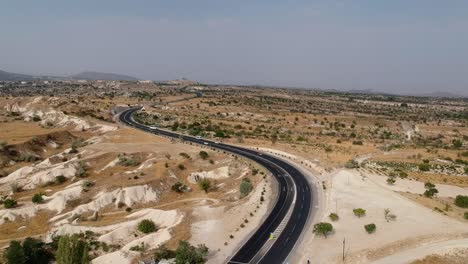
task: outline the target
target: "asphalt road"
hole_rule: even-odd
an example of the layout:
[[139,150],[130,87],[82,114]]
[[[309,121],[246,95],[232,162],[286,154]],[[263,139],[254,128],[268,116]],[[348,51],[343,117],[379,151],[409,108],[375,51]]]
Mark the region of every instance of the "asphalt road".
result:
[[[128,125],[152,134],[165,136],[203,145],[229,152],[245,157],[254,161],[265,167],[275,177],[278,182],[279,190],[277,201],[264,221],[244,244],[236,252],[230,259],[228,263],[232,264],[237,263],[258,263],[267,264],[288,262],[288,256],[296,244],[306,223],[311,209],[312,199],[312,191],[304,175],[293,166],[286,162],[273,156],[262,153],[249,149],[208,140],[179,134],[169,131],[161,129],[154,129],[136,122],[131,118],[132,114],[141,108],[132,108],[122,112],[119,117],[120,121]],[[293,210],[290,213],[290,219],[287,223],[282,225],[282,232],[277,237],[270,241],[270,235],[275,232],[287,215],[289,210]]]

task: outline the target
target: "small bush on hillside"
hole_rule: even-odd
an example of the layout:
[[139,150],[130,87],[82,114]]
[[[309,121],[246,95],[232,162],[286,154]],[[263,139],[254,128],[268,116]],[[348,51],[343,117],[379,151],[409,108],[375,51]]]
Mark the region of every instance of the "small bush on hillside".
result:
[[7,142],[5,141],[0,141],[0,151],[4,151],[6,146],[7,146]]
[[430,164],[424,163],[420,164],[419,163],[418,167],[420,171],[424,171],[425,172],[429,171],[431,167]]
[[119,161],[118,164],[122,166],[128,167],[135,166],[139,165],[140,163],[139,159],[137,157],[131,156],[119,155],[118,157]]
[[240,186],[240,190],[241,198],[246,196],[252,191],[253,187],[249,179],[248,178],[244,178],[241,183]]
[[400,178],[404,178],[408,177],[408,174],[406,172],[402,171],[400,173],[399,171],[399,176]]
[[350,169],[359,168],[359,163],[357,161],[353,160],[348,160],[345,165],[345,169],[346,168]]
[[187,191],[188,187],[184,184],[180,182],[177,182],[171,186],[171,190],[176,192],[181,193]]
[[333,221],[338,221],[339,220],[339,216],[335,213],[331,213],[329,216],[329,218]]
[[188,263],[193,264],[202,264],[206,262],[206,258],[208,254],[208,249],[205,245],[201,244],[196,247],[191,245],[189,242],[185,241],[181,240],[183,241],[180,241],[178,246],[175,252],[175,263],[178,264],[184,264]]
[[77,172],[76,170],[75,176],[82,178],[86,176],[86,169],[87,169],[86,165],[82,162],[81,161],[78,165]]
[[200,157],[204,160],[208,158],[209,156],[209,154],[205,151],[200,151],[199,154]]
[[44,199],[43,198],[41,193],[38,193],[34,194],[32,198],[32,202],[36,204],[41,203],[42,203]]
[[55,177],[55,182],[58,184],[64,183],[67,179],[65,176],[61,175]]
[[11,241],[9,246],[5,253],[5,256],[8,264],[12,264],[21,263],[21,264],[26,263],[26,259],[25,255],[24,250],[21,245],[20,242],[16,241]]
[[368,224],[364,226],[364,227],[366,231],[366,232],[370,234],[375,232],[376,230],[376,225],[373,223],[369,224]]
[[357,141],[353,141],[353,143],[351,144],[356,145],[363,145],[363,142],[359,140]]
[[94,187],[94,183],[90,181],[84,181],[82,184],[82,188],[84,189],[88,189],[92,187],[93,185]]
[[141,232],[146,234],[151,233],[157,231],[157,228],[155,224],[152,220],[144,219],[146,220],[142,220],[138,225],[137,229]]
[[179,155],[187,159],[191,159],[191,158],[187,153],[181,152],[183,153],[179,153]]
[[361,217],[366,215],[366,210],[361,208],[357,208],[353,209],[353,211],[354,215],[360,218]]
[[459,206],[457,207],[468,208],[468,196],[461,195],[457,195],[455,201],[455,205]]
[[211,181],[209,179],[205,178],[201,179],[198,183],[198,184],[201,190],[202,189],[206,194],[211,187]]
[[452,139],[452,144],[454,148],[458,148],[457,149],[462,147],[463,146],[463,142],[459,139],[454,139],[453,141]]
[[156,250],[154,254],[154,259],[156,263],[157,263],[162,260],[166,260],[170,259],[175,258],[175,251],[167,249],[164,245],[163,245],[156,249]]
[[314,233],[318,235],[322,235],[322,236],[326,237],[333,231],[333,227],[332,224],[325,222],[321,222],[314,225],[313,233]]
[[16,160],[20,161],[29,162],[34,162],[40,160],[40,156],[39,158],[37,155],[29,153],[25,153],[21,154],[19,158]]
[[9,198],[5,200],[4,201],[3,203],[5,208],[8,209],[13,208],[17,206],[17,201],[13,199]]
[[430,182],[426,182],[424,186],[426,190],[424,193],[425,196],[431,198],[436,194],[438,193],[438,190],[436,189],[434,184]]

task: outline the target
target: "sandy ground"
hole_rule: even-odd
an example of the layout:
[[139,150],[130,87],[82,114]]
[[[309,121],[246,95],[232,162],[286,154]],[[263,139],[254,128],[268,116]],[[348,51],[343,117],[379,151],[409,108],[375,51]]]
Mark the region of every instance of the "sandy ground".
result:
[[[229,208],[223,206],[213,207],[203,205],[197,206],[193,211],[193,222],[191,227],[192,235],[190,242],[194,244],[204,243],[210,250],[212,254],[207,263],[222,263],[226,258],[234,253],[238,246],[254,232],[266,216],[275,200],[276,192],[273,190],[277,187],[271,181],[261,180],[254,191],[250,195],[243,199],[249,199]],[[260,197],[264,187],[265,189],[265,202],[260,203]],[[240,227],[242,223],[245,227]],[[234,238],[229,238],[231,234]],[[249,221],[246,224],[245,220]]]
[[[335,232],[327,238],[317,237],[307,243],[310,249],[305,255],[304,262],[308,259],[312,260],[316,263],[341,263],[343,243],[344,238],[346,240],[345,251],[346,263],[367,263],[403,250],[416,247],[422,242],[434,242],[466,232],[468,225],[435,213],[403,197],[397,193],[370,179],[361,177],[358,171],[341,170],[335,173],[329,185],[330,190],[327,194],[326,212],[322,221],[331,222],[327,216],[332,212],[337,212],[340,218],[338,222],[332,222]],[[397,217],[396,221],[387,222],[384,217],[384,208],[390,209]],[[376,223],[377,231],[370,235],[365,232],[363,226],[370,223]],[[366,216],[359,218],[353,215],[352,209],[360,207],[366,209]]]
[[[386,183],[387,177],[377,175],[377,174],[368,173],[364,172],[363,175],[365,175],[369,180],[383,188],[395,191],[412,193],[419,194],[423,194],[425,190],[424,182],[412,180],[404,179],[397,178],[394,185],[390,185]],[[438,195],[440,197],[455,197],[458,195],[468,195],[468,188],[464,187],[465,188],[451,185],[441,184],[436,184],[436,187],[439,192]]]
[[468,239],[462,239],[458,240],[452,240],[429,244],[423,245],[419,247],[412,249],[407,250],[378,260],[372,263],[375,264],[384,264],[405,263],[409,263],[418,259],[425,256],[435,254],[449,254],[453,251],[457,249],[464,248],[468,248]]

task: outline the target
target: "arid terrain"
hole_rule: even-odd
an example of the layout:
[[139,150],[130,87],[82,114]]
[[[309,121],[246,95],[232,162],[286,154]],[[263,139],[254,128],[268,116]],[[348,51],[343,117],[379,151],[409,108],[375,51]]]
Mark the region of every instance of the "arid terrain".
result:
[[[5,250],[11,241],[34,237],[51,244],[61,236],[78,233],[88,244],[91,263],[133,263],[150,260],[164,249],[176,250],[181,239],[195,245],[203,244],[208,248],[207,263],[221,263],[234,252],[264,218],[275,201],[277,191],[275,181],[264,168],[251,161],[207,147],[148,134],[117,122],[116,114],[130,105],[144,106],[133,118],[140,123],[186,134],[251,148],[280,157],[294,164],[308,175],[310,183],[316,186],[318,203],[291,257],[291,263],[383,263],[467,263],[468,256],[468,100],[462,99],[415,97],[262,87],[205,85],[193,81],[180,80],[168,82],[99,81],[61,81],[17,83],[3,83],[0,92],[0,185],[2,206],[0,210],[0,244]],[[149,233],[139,228],[142,220],[149,220],[157,227]],[[330,223],[333,229],[326,232],[314,231],[314,224]]]

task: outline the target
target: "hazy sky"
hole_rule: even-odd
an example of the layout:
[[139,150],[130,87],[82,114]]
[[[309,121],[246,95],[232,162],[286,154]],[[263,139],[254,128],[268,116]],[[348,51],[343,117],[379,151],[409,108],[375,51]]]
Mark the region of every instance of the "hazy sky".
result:
[[379,91],[413,93],[420,92],[445,91],[468,95],[468,0],[367,0],[327,1],[247,0],[168,0],[164,1],[150,0],[79,0],[74,1],[60,0],[0,0],[0,69],[22,73],[65,75],[86,70],[121,73],[145,79],[163,80],[184,77],[210,83],[227,83],[281,85],[315,88],[356,89],[371,89]]

